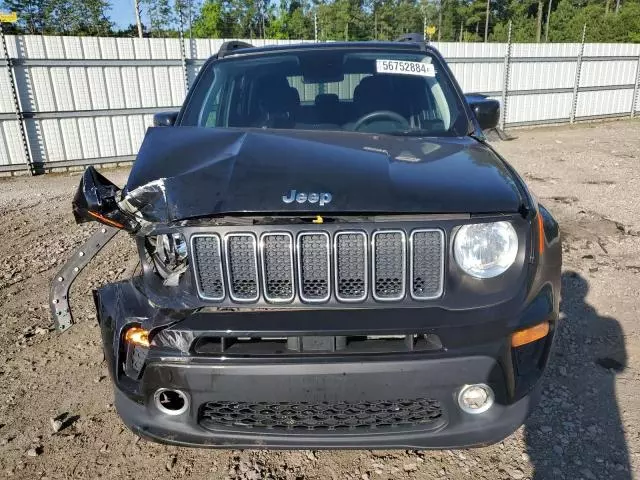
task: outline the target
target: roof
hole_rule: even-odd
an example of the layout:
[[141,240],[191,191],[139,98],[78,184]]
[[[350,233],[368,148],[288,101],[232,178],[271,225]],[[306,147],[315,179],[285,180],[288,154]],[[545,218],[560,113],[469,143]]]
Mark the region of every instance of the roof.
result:
[[222,45],[218,54],[218,58],[236,55],[256,55],[274,52],[298,50],[342,49],[374,49],[404,51],[426,51],[435,52],[434,48],[422,42],[400,41],[356,41],[352,42],[324,42],[304,43],[281,45],[270,45],[259,47],[251,46],[242,42],[226,42]]

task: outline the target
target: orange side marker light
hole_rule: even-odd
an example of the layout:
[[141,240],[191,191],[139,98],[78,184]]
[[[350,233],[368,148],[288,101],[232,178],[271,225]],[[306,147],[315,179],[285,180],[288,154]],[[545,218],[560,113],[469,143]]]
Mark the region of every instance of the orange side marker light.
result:
[[544,252],[545,242],[545,237],[543,220],[542,216],[540,212],[539,211],[537,216],[538,230],[538,251],[540,255]]
[[124,225],[123,225],[100,214],[89,210],[87,212],[89,215],[106,224],[120,229],[125,229]]
[[511,343],[511,347],[519,347],[533,342],[545,337],[549,333],[550,329],[549,322],[543,322],[543,323],[521,330],[517,331],[512,334]]
[[129,343],[140,346],[145,347],[149,347],[150,345],[148,336],[149,332],[146,330],[139,327],[132,327],[126,331],[125,340]]

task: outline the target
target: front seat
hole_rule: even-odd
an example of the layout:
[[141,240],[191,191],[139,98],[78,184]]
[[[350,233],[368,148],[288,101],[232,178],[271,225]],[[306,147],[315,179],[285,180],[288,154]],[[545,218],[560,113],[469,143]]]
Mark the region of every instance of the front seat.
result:
[[257,110],[256,119],[254,123],[256,127],[280,128],[293,128],[295,125],[295,114],[299,108],[300,103],[297,91],[294,93],[285,77],[280,75],[270,75],[259,78],[255,91],[255,100],[253,104]]
[[[363,78],[354,91],[353,103],[355,116],[354,121],[344,127],[350,130],[359,119],[368,114],[379,111],[389,111],[397,113],[406,118],[409,112],[407,102],[407,95],[394,84],[394,80],[391,76],[381,75],[376,75]],[[378,120],[374,120],[360,131],[378,131],[393,130],[397,124],[391,120],[382,119]]]

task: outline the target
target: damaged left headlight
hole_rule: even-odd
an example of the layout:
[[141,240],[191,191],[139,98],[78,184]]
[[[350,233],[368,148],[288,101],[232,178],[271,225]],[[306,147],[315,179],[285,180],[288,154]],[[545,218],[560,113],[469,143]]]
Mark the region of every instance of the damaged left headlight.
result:
[[164,286],[177,286],[181,275],[188,269],[188,252],[186,240],[181,233],[171,233],[167,234],[154,235],[146,237],[146,247],[155,267],[156,271],[163,279]]

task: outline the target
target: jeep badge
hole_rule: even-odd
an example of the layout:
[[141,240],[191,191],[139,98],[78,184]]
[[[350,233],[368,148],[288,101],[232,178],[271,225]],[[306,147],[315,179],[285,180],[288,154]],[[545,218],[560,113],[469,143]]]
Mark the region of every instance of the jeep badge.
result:
[[291,190],[288,195],[282,195],[282,201],[287,204],[293,203],[295,201],[301,204],[308,202],[312,204],[319,203],[320,207],[326,205],[330,203],[332,199],[332,195],[326,192],[318,193],[311,192],[311,193],[298,192],[295,190]]

